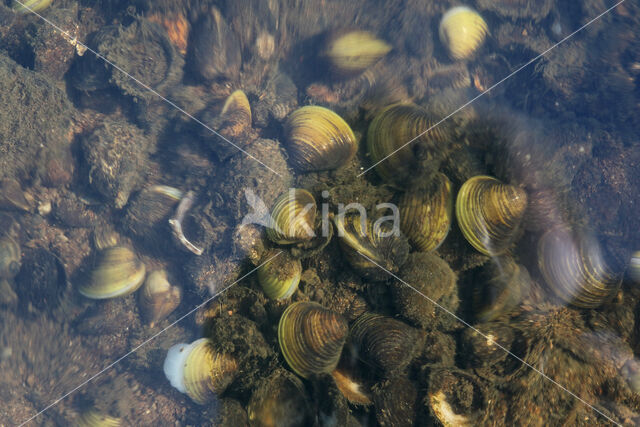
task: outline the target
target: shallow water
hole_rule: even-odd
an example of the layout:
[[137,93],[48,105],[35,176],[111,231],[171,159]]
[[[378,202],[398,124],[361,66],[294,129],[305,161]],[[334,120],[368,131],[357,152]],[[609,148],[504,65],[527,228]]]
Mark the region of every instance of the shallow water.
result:
[[[469,1],[472,11],[444,16],[455,4],[431,1],[208,1],[148,2],[24,1],[31,11],[0,8],[0,126],[0,425],[636,425],[640,420],[640,367],[637,329],[640,225],[637,218],[639,172],[640,42],[636,35],[640,11],[635,1]],[[178,378],[166,379],[168,350],[197,355],[177,363]],[[295,233],[280,221],[287,214],[293,214]],[[290,211],[286,196],[298,200],[299,210]],[[208,337],[200,348],[187,344]],[[298,109],[310,105],[332,110]]]

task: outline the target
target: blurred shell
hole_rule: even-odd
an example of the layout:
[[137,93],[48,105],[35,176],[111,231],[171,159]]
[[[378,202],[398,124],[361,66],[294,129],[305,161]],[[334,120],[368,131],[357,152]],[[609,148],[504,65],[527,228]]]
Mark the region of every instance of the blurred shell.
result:
[[382,110],[373,120],[369,126],[367,134],[367,147],[371,162],[379,176],[387,183],[401,184],[416,173],[419,163],[416,153],[418,146],[423,146],[427,152],[434,152],[449,140],[449,131],[445,124],[433,127],[439,120],[427,110],[412,104],[394,104]]
[[288,252],[274,249],[268,252],[265,256],[266,262],[259,267],[257,271],[258,280],[263,290],[268,297],[272,299],[281,300],[290,298],[298,288],[302,271],[302,266],[300,260],[292,257]]
[[323,307],[319,304],[311,302],[296,302],[287,308],[280,319],[278,327],[278,339],[281,351],[290,368],[300,376],[306,378],[316,374],[329,373],[335,369],[339,360],[348,332],[348,326],[346,320],[338,314]]
[[458,60],[470,57],[482,44],[488,32],[488,27],[485,21],[476,11],[464,6],[459,6],[451,9],[444,14],[440,23],[439,30],[439,36],[441,41],[448,51],[451,57]]
[[559,298],[564,302],[580,308],[595,308],[614,297],[621,284],[622,274],[611,261],[607,259],[597,239],[592,234],[585,230],[573,230],[560,226],[547,231],[540,239],[538,246],[538,266],[547,284],[555,294]]
[[412,323],[422,328],[451,330],[460,326],[459,322],[434,304],[437,303],[454,313],[458,309],[459,303],[457,277],[447,262],[434,253],[415,253],[410,254],[399,273],[404,282],[410,284],[396,283],[391,287],[394,304],[399,314]]
[[188,63],[195,73],[204,80],[233,79],[238,75],[242,61],[240,43],[237,36],[228,25],[217,8],[212,7],[194,25],[192,33],[192,39],[189,44],[189,52]]
[[135,195],[128,205],[124,219],[124,227],[136,236],[144,238],[165,237],[168,230],[168,220],[172,213],[177,202],[181,200],[183,192],[176,188],[163,185],[154,185],[145,188]]
[[490,264],[484,269],[487,280],[479,281],[474,290],[474,309],[476,318],[481,322],[490,322],[505,314],[509,313],[516,309],[527,295],[531,287],[531,279],[525,267],[518,264],[509,256],[492,257]]
[[92,234],[93,240],[94,245],[96,249],[101,250],[111,247],[117,246],[120,240],[119,234],[110,226],[101,226],[94,229]]
[[318,171],[335,169],[345,165],[352,159],[356,152],[358,147],[356,138],[348,124],[338,115],[329,109],[318,106],[305,106],[292,112],[284,125],[288,151],[292,165],[297,169],[303,172]]
[[333,377],[335,384],[342,394],[351,404],[358,405],[370,405],[372,402],[370,396],[370,391],[359,377],[357,378],[349,372],[348,372],[340,367],[331,372],[331,376]]
[[405,377],[401,376],[386,380],[378,386],[374,398],[376,410],[376,418],[380,426],[410,426],[414,425],[417,418],[418,410],[417,406],[418,400],[418,392],[412,381]]
[[87,281],[79,287],[79,292],[86,297],[94,299],[104,299],[124,296],[134,292],[142,285],[145,277],[146,269],[144,265],[133,251],[125,247],[119,246],[104,249],[98,255],[97,261]]
[[451,225],[453,202],[451,183],[444,174],[437,173],[433,178],[409,189],[403,194],[399,201],[400,225],[402,231],[419,251],[428,252],[437,249],[447,236]]
[[270,224],[266,231],[267,237],[276,244],[292,244],[311,240],[315,236],[314,232],[317,206],[315,200],[312,195],[308,191],[301,189],[290,189],[277,198],[271,211]]
[[30,211],[30,203],[26,200],[24,191],[23,191],[19,182],[10,178],[7,178],[0,180],[0,209]]
[[463,184],[458,193],[456,203],[456,216],[459,227],[467,241],[477,250],[482,253],[490,256],[503,254],[508,250],[518,235],[521,222],[527,207],[527,194],[522,188],[503,183],[492,177],[481,175],[470,179]]
[[378,226],[359,214],[344,215],[339,214],[334,217],[334,223],[343,253],[351,265],[359,274],[368,279],[375,280],[387,280],[390,276],[388,272],[396,273],[404,263],[409,251],[409,245],[405,237],[383,226]]
[[173,286],[168,282],[166,270],[157,270],[150,273],[147,277],[139,295],[140,310],[143,318],[152,327],[159,321],[165,318],[178,307],[181,301],[182,291],[178,286]]
[[35,12],[41,12],[52,4],[53,0],[22,0],[19,2],[14,0],[12,8],[19,13],[23,14],[27,14]]
[[20,270],[21,264],[21,249],[19,244],[13,239],[8,236],[0,237],[0,279],[10,279],[16,276]]
[[90,409],[81,413],[77,421],[77,427],[117,427],[122,425],[122,421],[120,418],[111,416],[107,414],[104,414],[95,409]]
[[629,275],[636,283],[640,284],[640,251],[635,251],[631,256],[629,268]]
[[346,31],[330,34],[327,38],[324,50],[322,55],[328,63],[330,69],[335,75],[344,77],[353,76],[359,74],[377,62],[391,50],[391,46],[385,42],[377,38],[371,33],[367,31],[357,30]]
[[191,344],[189,353],[185,360],[183,370],[185,391],[193,401],[203,405],[209,402],[217,395],[222,393],[235,377],[237,370],[237,362],[230,356],[216,352],[213,347],[210,339],[206,338],[201,338]]
[[351,328],[350,335],[350,342],[354,345],[359,358],[371,365],[379,369],[385,374],[395,373],[407,367],[412,360],[421,352],[425,337],[424,333],[411,327],[403,322],[383,315],[372,313],[366,313],[355,321]]
[[486,411],[490,397],[486,386],[473,375],[464,371],[453,368],[440,368],[432,371],[429,377],[429,389],[426,401],[433,417],[446,427],[450,427],[483,425],[489,415]]
[[310,403],[303,383],[298,377],[283,369],[278,369],[256,388],[252,395],[247,407],[250,425],[262,427],[303,426],[311,424],[312,417]]

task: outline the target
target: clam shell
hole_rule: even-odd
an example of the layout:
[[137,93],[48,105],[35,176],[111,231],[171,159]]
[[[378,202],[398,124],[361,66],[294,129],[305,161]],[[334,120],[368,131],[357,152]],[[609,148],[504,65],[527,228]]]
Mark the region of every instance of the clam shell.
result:
[[0,237],[0,279],[10,279],[16,276],[20,270],[21,264],[21,249],[19,244],[15,240],[8,236]]
[[[241,90],[235,90],[226,100],[221,111],[218,111],[208,108],[202,113],[201,120],[208,126],[199,128],[202,138],[207,141],[220,160],[224,160],[233,155],[239,153],[239,149],[245,147],[253,141],[250,134],[252,127],[252,115],[249,101],[245,93]],[[213,133],[208,129],[215,129],[217,133]]]
[[146,269],[144,265],[133,251],[128,248],[121,246],[117,246],[104,249],[99,253],[97,262],[87,281],[79,287],[79,291],[83,296],[94,299],[104,299],[124,296],[134,292],[142,285],[145,277]]
[[164,185],[155,185],[145,188],[138,193],[128,205],[124,219],[124,225],[127,230],[137,236],[145,238],[153,238],[159,235],[165,236],[168,229],[168,220],[173,212],[176,204],[180,201],[183,196],[183,192],[176,188]]
[[426,401],[433,417],[439,421],[443,426],[451,427],[483,425],[489,414],[487,410],[490,399],[495,397],[484,383],[480,382],[475,375],[455,368],[439,368],[433,370],[428,378],[429,389]]
[[629,275],[634,282],[640,284],[640,251],[635,251],[631,256],[629,264]]
[[325,45],[325,49],[322,55],[328,63],[330,69],[335,75],[344,77],[353,76],[361,73],[377,62],[391,50],[391,46],[387,43],[377,38],[371,33],[367,31],[357,30],[353,30],[332,34],[328,37]]
[[29,14],[35,12],[40,12],[47,8],[52,4],[53,0],[24,0],[19,2],[14,0],[11,8],[21,14]]
[[313,302],[296,302],[288,307],[284,312],[279,322],[278,329],[278,339],[281,351],[290,368],[304,379],[316,374],[329,373],[334,370],[338,362],[348,334],[348,326],[346,320],[340,315]]
[[444,174],[438,173],[426,183],[414,187],[405,192],[399,201],[400,223],[401,230],[409,239],[416,249],[423,252],[427,252],[437,249],[447,236],[451,224],[453,205],[453,199],[451,182]]
[[160,320],[165,318],[178,307],[181,301],[182,292],[180,288],[176,286],[172,286],[168,280],[166,271],[162,270],[157,270],[150,273],[147,277],[139,295],[139,304],[142,317],[152,327]]
[[0,180],[0,209],[13,210],[18,210],[28,212],[30,209],[30,205],[25,196],[25,194],[20,184],[17,180],[9,178]]
[[488,33],[488,26],[482,17],[475,11],[469,7],[459,6],[451,9],[444,14],[441,20],[439,28],[439,36],[441,41],[448,51],[451,57],[458,60],[470,57],[483,43]]
[[367,149],[377,173],[385,182],[399,185],[415,174],[415,170],[419,167],[419,161],[415,153],[417,144],[425,148],[427,152],[437,151],[438,147],[449,140],[448,127],[444,124],[433,127],[438,121],[437,117],[432,114],[427,110],[412,104],[394,104],[382,110],[373,120],[369,126],[367,133]]
[[257,271],[258,280],[264,292],[269,298],[279,300],[290,298],[298,288],[302,272],[302,266],[300,260],[292,257],[288,252],[283,252],[278,255],[279,250],[270,250],[265,256],[268,261],[260,266]]
[[296,110],[290,114],[284,126],[288,151],[292,165],[298,170],[304,172],[330,170],[346,165],[354,156],[358,147],[357,141],[353,132],[347,123],[338,115],[329,109],[318,106],[306,106]]
[[279,369],[271,375],[255,389],[247,406],[248,415],[251,426],[271,427],[284,426],[300,426],[312,424],[312,415],[310,402],[303,383],[298,377],[283,369]]
[[377,368],[387,375],[391,373],[395,373],[406,368],[413,359],[421,351],[424,344],[425,336],[421,331],[411,327],[403,322],[389,317],[374,313],[365,313],[356,320],[352,326],[350,333],[350,342],[355,346],[358,356],[368,364]]
[[564,302],[580,308],[595,308],[608,301],[615,295],[621,284],[622,274],[611,261],[607,259],[596,238],[586,230],[571,230],[566,227],[560,226],[547,231],[540,239],[538,246],[538,266],[547,284],[559,299]]
[[122,425],[122,421],[120,418],[111,416],[107,414],[102,413],[95,409],[89,409],[81,413],[77,421],[77,427],[118,427]]
[[418,392],[413,382],[406,377],[395,377],[383,382],[378,386],[374,397],[376,410],[376,418],[380,426],[410,426],[414,425],[418,415]]
[[456,216],[459,227],[467,241],[477,250],[483,254],[493,256],[505,253],[510,247],[518,235],[521,223],[527,207],[527,195],[525,191],[518,187],[500,182],[495,178],[488,176],[480,175],[467,180],[460,189],[456,201]]
[[212,400],[215,395],[222,393],[235,377],[238,366],[236,361],[231,356],[219,353],[214,350],[211,340],[207,338],[203,338],[193,342],[190,346],[190,352],[185,360],[183,370],[185,391],[193,401],[203,405]]
[[389,278],[389,272],[394,273],[405,263],[409,250],[409,244],[404,236],[384,227],[376,227],[370,221],[359,214],[346,215],[340,213],[334,217],[334,222],[342,250],[346,258],[354,269],[365,278],[373,280],[385,280]]
[[300,189],[291,189],[278,197],[274,203],[269,221],[270,225],[266,231],[267,237],[276,244],[292,244],[311,240],[315,235],[314,231],[317,207],[315,200],[312,195],[308,191]]

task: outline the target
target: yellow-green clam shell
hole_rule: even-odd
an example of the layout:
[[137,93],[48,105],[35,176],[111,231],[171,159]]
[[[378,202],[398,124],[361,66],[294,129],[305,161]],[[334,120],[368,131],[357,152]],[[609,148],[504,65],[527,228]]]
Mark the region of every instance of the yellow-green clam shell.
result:
[[437,150],[438,146],[450,140],[447,125],[434,126],[438,121],[436,117],[427,110],[412,104],[395,104],[385,108],[376,116],[368,127],[367,136],[367,147],[371,162],[379,176],[387,183],[401,184],[411,176],[415,174],[419,164],[415,154],[416,146],[421,145],[429,149]]
[[505,253],[510,247],[516,237],[527,206],[527,194],[522,188],[504,183],[495,178],[488,176],[480,175],[467,180],[460,189],[456,201],[456,217],[459,227],[467,241],[477,250],[483,254],[493,256]]
[[117,246],[107,248],[101,251],[98,257],[95,267],[91,272],[89,278],[83,285],[79,287],[79,292],[86,297],[94,299],[104,299],[124,296],[134,292],[142,285],[145,277],[146,270],[145,266],[131,249],[121,246]]
[[199,404],[205,404],[210,401],[216,395],[222,393],[235,377],[238,366],[236,360],[228,355],[216,352],[212,345],[211,339],[206,338],[202,338],[191,344],[190,352],[185,360],[183,370],[185,390],[188,395],[193,401]]
[[48,7],[52,4],[53,0],[22,0],[18,2],[14,0],[12,7],[17,12],[25,14],[35,12],[40,12]]
[[278,339],[281,351],[287,363],[291,369],[303,378],[316,374],[329,373],[335,369],[339,360],[348,332],[348,326],[346,321],[341,315],[312,302],[296,302],[288,307],[284,312],[279,322],[278,329]]
[[336,34],[329,37],[327,41],[325,50],[323,55],[329,63],[330,70],[337,75],[342,76],[350,76],[357,75],[373,65],[383,57],[391,50],[391,46],[387,43],[377,38],[371,32],[360,30],[353,30]]
[[432,251],[439,247],[446,237],[449,231],[451,223],[453,205],[452,184],[444,174],[438,173],[427,182],[417,185],[405,192],[399,201],[400,225],[402,231],[409,239],[416,249],[423,252]]
[[451,9],[443,15],[439,28],[439,36],[441,41],[448,51],[451,57],[458,60],[470,57],[483,43],[488,33],[488,26],[482,17],[474,10],[468,7],[463,6],[459,6]]
[[271,211],[270,224],[266,231],[267,237],[276,244],[291,244],[308,241],[315,237],[314,231],[317,206],[314,198],[308,191],[301,189],[291,189],[277,198]]
[[582,230],[573,231],[563,226],[558,226],[546,232],[541,238],[538,244],[538,264],[545,281],[558,298],[564,302],[580,308],[595,308],[611,299],[616,293],[621,285],[622,275],[605,256],[603,250],[595,237],[586,231]]
[[285,124],[285,129],[287,148],[292,165],[297,169],[304,172],[336,169],[348,163],[356,153],[358,145],[354,133],[346,122],[336,113],[326,108],[318,106],[305,106],[294,111],[288,118]]
[[90,409],[81,413],[78,419],[77,426],[80,427],[118,427],[122,425],[122,421],[120,418],[111,416],[100,412],[95,409]]
[[302,272],[302,266],[300,260],[292,257],[288,252],[284,251],[278,255],[278,250],[271,250],[264,256],[269,260],[258,268],[257,272],[258,280],[264,292],[269,298],[279,300],[290,298],[298,288]]

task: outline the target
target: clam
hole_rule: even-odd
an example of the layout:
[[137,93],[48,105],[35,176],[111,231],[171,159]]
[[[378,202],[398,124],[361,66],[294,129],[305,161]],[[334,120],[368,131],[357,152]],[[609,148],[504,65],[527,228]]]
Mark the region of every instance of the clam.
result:
[[266,231],[267,237],[276,244],[293,244],[312,240],[315,236],[314,232],[317,208],[315,200],[312,195],[308,191],[301,189],[291,189],[278,197],[274,203],[269,220],[269,225]]
[[409,250],[409,245],[405,237],[393,230],[377,224],[372,224],[370,220],[358,213],[347,215],[342,213],[334,216],[334,222],[341,247],[346,258],[354,269],[365,278],[373,280],[385,280],[390,277],[388,272],[396,273],[406,260]]
[[327,38],[323,53],[321,54],[328,63],[330,71],[338,76],[345,77],[358,75],[377,62],[391,50],[391,46],[387,43],[377,38],[371,32],[360,30],[350,30],[330,34]]
[[[242,148],[251,142],[250,133],[252,126],[252,115],[249,101],[245,93],[241,90],[235,90],[226,100],[221,111],[217,111],[207,108],[200,119],[209,127],[207,128],[199,126],[200,135],[206,140],[215,152],[219,159],[223,160],[234,154],[239,153],[238,147]],[[216,130],[216,134],[212,133],[208,128]],[[229,143],[231,140],[237,147]]]
[[505,314],[512,312],[519,306],[530,290],[531,284],[531,279],[525,267],[518,264],[510,256],[499,256],[493,258],[490,264],[485,269],[484,275],[488,279],[478,282],[474,290],[474,309],[476,318],[481,322],[490,322]]
[[77,427],[118,427],[122,425],[122,421],[120,418],[109,415],[101,412],[94,408],[85,410],[81,413],[77,421]]
[[376,418],[380,426],[410,426],[414,425],[418,415],[418,391],[412,381],[403,376],[398,376],[382,382],[376,389],[374,398],[376,410]]
[[622,281],[622,273],[612,261],[606,258],[605,254],[598,241],[592,234],[585,230],[572,230],[566,227],[560,226],[547,231],[540,239],[538,243],[538,266],[546,283],[561,301],[580,308],[595,308],[608,301],[617,293]]
[[495,256],[507,252],[519,233],[521,223],[527,207],[527,193],[522,188],[504,183],[495,178],[488,176],[480,175],[467,180],[460,189],[456,201],[456,216],[459,227],[466,240],[477,250],[486,255]]
[[0,279],[10,279],[16,276],[20,270],[21,264],[21,249],[19,244],[13,239],[7,235],[0,237]]
[[155,241],[165,237],[168,230],[167,222],[174,210],[175,205],[183,198],[183,191],[173,187],[164,185],[153,185],[145,188],[135,195],[128,205],[126,210],[126,214],[123,221],[125,228],[136,236],[144,238],[149,238]]
[[442,17],[439,28],[439,36],[441,41],[448,51],[450,56],[454,59],[458,60],[470,57],[483,43],[488,33],[488,26],[482,17],[474,10],[465,6],[458,6],[447,11]]
[[165,359],[163,367],[164,372],[171,385],[183,393],[187,394],[194,402],[203,405],[212,400],[217,394],[221,394],[236,376],[238,366],[236,360],[228,355],[215,352],[210,339],[206,338],[201,338],[189,344],[176,344],[170,348]]
[[453,205],[451,182],[443,173],[437,173],[432,179],[417,185],[405,192],[399,201],[400,223],[401,230],[409,239],[416,249],[423,252],[427,252],[437,249],[446,237],[449,231],[451,222]]
[[437,307],[436,303],[450,311],[455,312],[459,305],[457,277],[447,262],[434,253],[412,253],[408,257],[399,274],[405,283],[410,284],[398,283],[394,284],[391,289],[394,304],[399,314],[412,323],[422,328],[451,330],[459,326],[458,322],[447,313]]
[[299,375],[304,378],[323,373],[329,373],[335,369],[339,360],[348,332],[348,326],[346,320],[340,315],[313,302],[296,302],[288,307],[283,313],[278,326],[278,340],[281,351],[290,368]]
[[19,2],[14,0],[13,3],[12,8],[19,13],[26,14],[36,12],[40,12],[50,6],[53,0],[22,0]]
[[384,109],[376,115],[368,128],[367,135],[367,149],[377,173],[385,182],[400,185],[414,174],[420,163],[415,151],[419,149],[424,149],[426,153],[435,153],[440,147],[449,140],[449,132],[446,124],[435,126],[439,119],[427,110],[412,104],[394,104]]
[[629,264],[629,275],[634,282],[640,283],[640,251],[635,251],[631,256]]
[[335,385],[342,394],[351,404],[369,406],[372,402],[370,396],[371,392],[370,388],[365,382],[361,375],[358,376],[347,370],[346,370],[339,367],[330,373],[333,378],[335,383]]
[[20,184],[17,180],[9,178],[0,180],[0,209],[15,210],[19,210],[27,212],[30,210],[30,205]]
[[89,276],[88,280],[79,287],[79,291],[83,296],[94,299],[104,299],[124,296],[134,292],[142,285],[145,277],[146,270],[145,266],[131,249],[123,246],[115,246],[104,249],[100,252],[95,265]]
[[258,280],[264,292],[269,298],[279,300],[288,299],[294,294],[298,287],[302,272],[302,266],[300,260],[292,257],[287,251],[270,250],[264,257],[268,260],[258,268],[257,272]]
[[445,427],[483,425],[488,416],[488,401],[494,396],[490,396],[486,385],[480,382],[475,375],[453,368],[439,368],[432,371],[428,379],[429,388],[426,403],[433,417]]
[[292,164],[298,170],[304,172],[330,170],[346,165],[354,156],[358,147],[357,141],[353,132],[347,123],[337,114],[326,108],[318,106],[306,106],[296,110],[290,114],[284,126],[285,130],[287,150]]
[[298,377],[283,369],[278,369],[257,387],[250,398],[247,409],[250,425],[264,427],[293,426],[302,426],[311,424],[312,415],[310,402],[303,383]]
[[168,280],[166,271],[162,270],[157,270],[150,273],[146,279],[139,295],[139,303],[142,316],[147,323],[152,327],[159,321],[165,318],[178,307],[181,301],[182,292],[180,287],[172,285]]
[[368,364],[380,370],[386,375],[399,372],[408,366],[411,361],[421,352],[425,339],[425,334],[401,321],[375,313],[365,313],[356,320],[352,326],[350,333],[350,342],[354,347],[359,357]]

